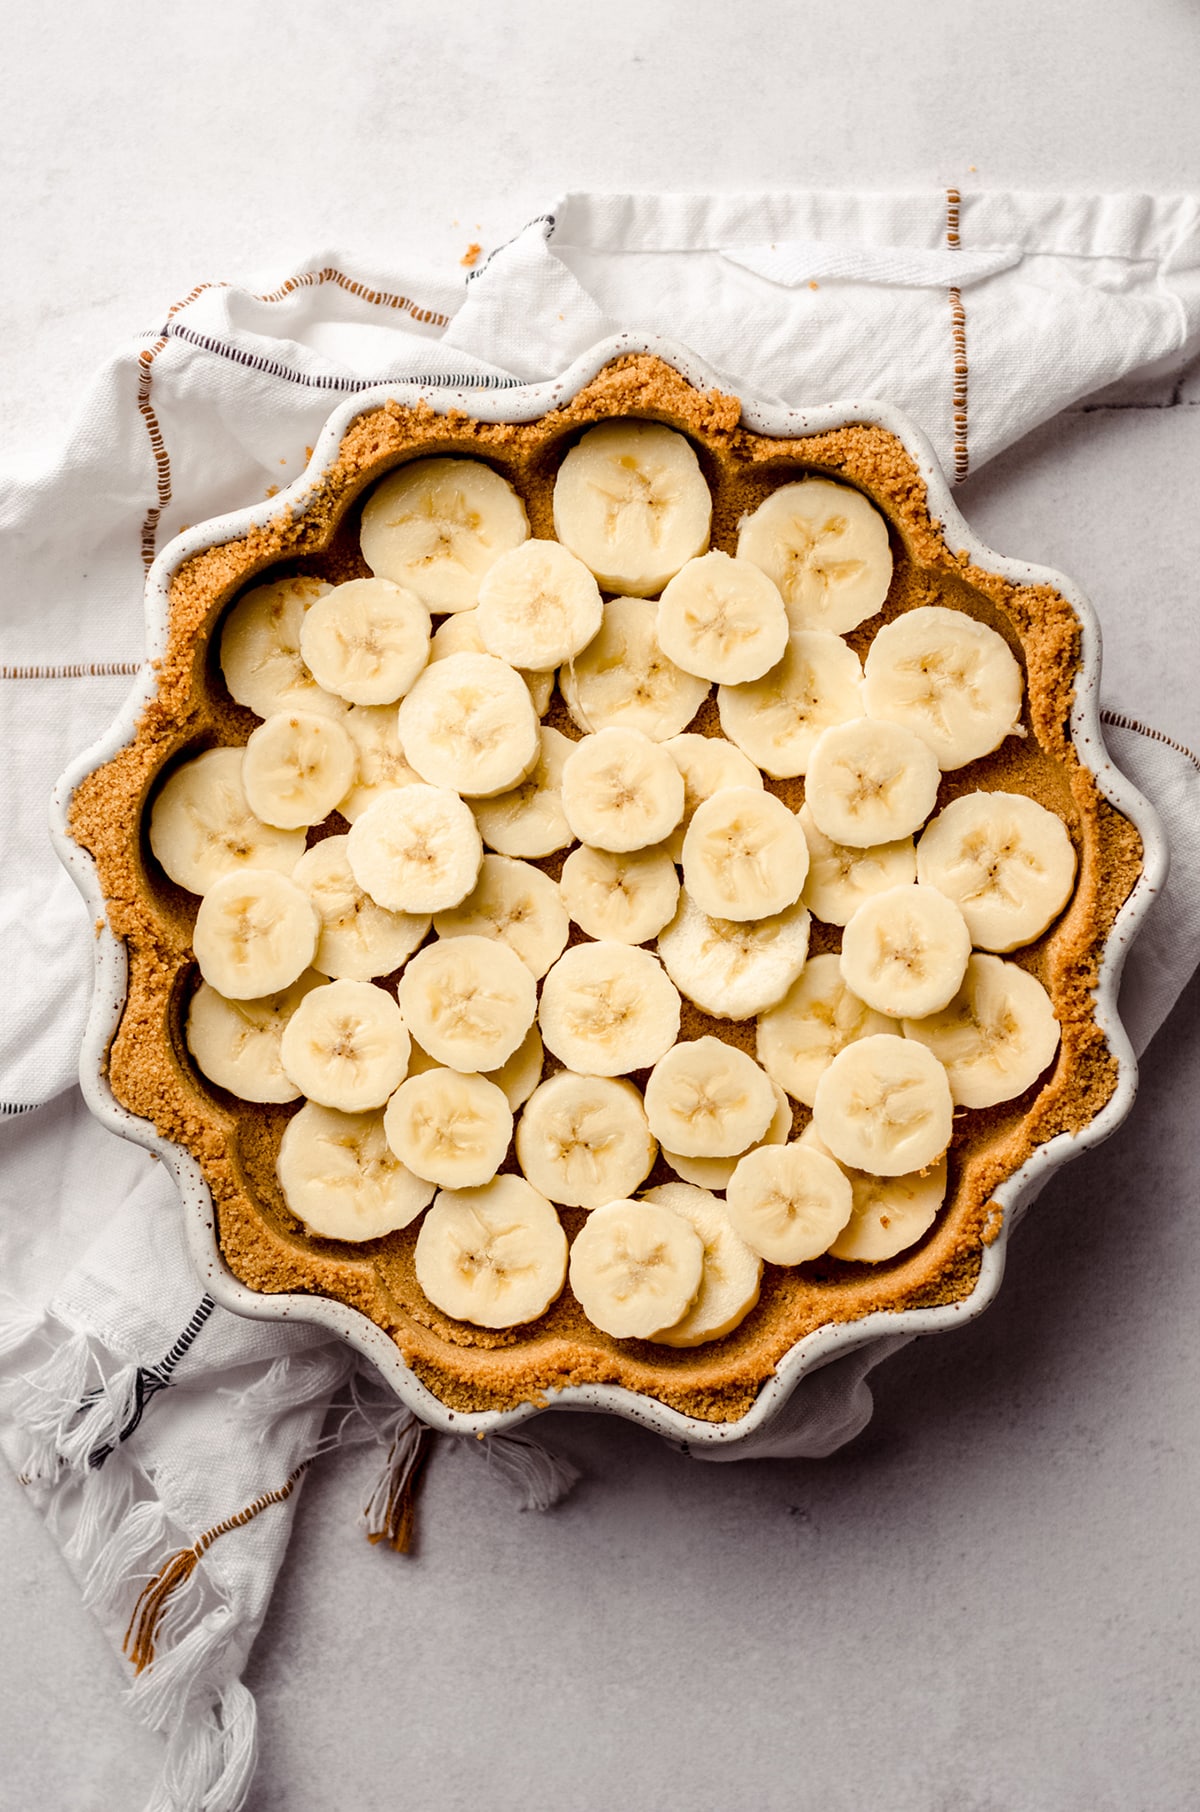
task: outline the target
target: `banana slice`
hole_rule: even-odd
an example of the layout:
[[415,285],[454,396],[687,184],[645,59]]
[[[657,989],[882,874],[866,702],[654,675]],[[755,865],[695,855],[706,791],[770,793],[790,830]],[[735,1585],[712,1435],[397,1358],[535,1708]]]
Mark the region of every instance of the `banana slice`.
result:
[[894,1021],[871,1009],[851,991],[842,974],[839,955],[830,952],[810,959],[803,972],[778,1005],[762,1014],[757,1027],[756,1056],[768,1075],[793,1098],[811,1107],[820,1077],[843,1048],[860,1039],[896,1030]]
[[[531,1025],[523,1041],[511,1058],[497,1069],[488,1073],[488,1079],[501,1089],[513,1114],[527,1100],[540,1081],[544,1062],[544,1047],[536,1023]],[[410,1061],[410,1075],[414,1069]]]
[[744,1152],[764,1137],[778,1107],[771,1080],[745,1052],[710,1035],[677,1044],[654,1066],[645,1088],[645,1108],[651,1131],[665,1149],[695,1157],[724,1157]]
[[[917,1242],[933,1223],[946,1195],[948,1170],[945,1158],[927,1170],[897,1177],[880,1177],[841,1165],[851,1184],[853,1203],[850,1219],[829,1248],[830,1255],[845,1260],[876,1263],[888,1260]],[[801,1136],[800,1143],[831,1156],[821,1144],[811,1123]]]
[[604,609],[598,585],[586,565],[557,541],[531,539],[500,557],[479,585],[479,629],[487,651],[519,668],[550,671],[579,655],[600,629]]
[[710,681],[731,685],[759,679],[783,657],[789,629],[786,609],[777,588],[767,576],[747,561],[738,562],[723,552],[712,551],[688,562],[668,583],[657,606],[657,636],[664,653],[683,670]]
[[303,710],[341,718],[346,708],[344,700],[322,690],[303,660],[299,637],[307,609],[332,589],[327,583],[304,576],[261,584],[242,596],[226,617],[219,641],[219,664],[232,699],[265,718],[280,712]]
[[348,580],[328,592],[309,609],[300,624],[300,649],[304,662],[322,687],[353,704],[365,706],[391,705],[406,693],[426,664],[429,655],[430,623],[428,610],[414,593],[384,578]]
[[[691,1157],[663,1149],[662,1156],[684,1182],[709,1190],[725,1190],[737,1165],[744,1153],[722,1158]],[[784,1144],[790,1136],[793,1120],[792,1104],[783,1090],[773,1082],[776,1106],[774,1115],[762,1139],[748,1149],[753,1150],[764,1144]]]
[[285,1025],[308,992],[324,983],[324,977],[309,970],[284,991],[258,999],[229,1001],[203,981],[189,1002],[185,1027],[186,1043],[203,1076],[243,1100],[259,1103],[283,1103],[296,1099],[300,1092],[284,1073],[280,1060],[280,1039]]
[[502,1175],[480,1188],[440,1191],[417,1236],[414,1258],[418,1283],[432,1304],[455,1319],[494,1329],[523,1325],[539,1317],[561,1293],[566,1276],[568,1252],[566,1237],[553,1206],[521,1177]]
[[500,555],[526,540],[530,531],[523,502],[507,481],[485,464],[470,459],[436,458],[413,461],[383,480],[370,495],[362,514],[361,541],[363,556],[372,572],[414,592],[433,615],[470,609],[476,604],[480,580]]
[[873,719],[903,724],[928,741],[943,770],[953,770],[996,749],[1009,734],[1021,734],[1022,672],[1007,643],[996,631],[963,612],[937,606],[923,606],[908,611],[878,631],[866,656],[863,695],[867,713]]
[[349,823],[353,823],[378,796],[396,788],[420,782],[420,776],[405,761],[399,742],[395,708],[388,706],[352,706],[342,721],[356,748],[357,758],[355,777],[350,790],[336,808]]
[[320,925],[319,917],[309,897],[289,878],[271,869],[245,869],[216,881],[202,899],[193,931],[193,950],[203,979],[228,1000],[256,999],[289,988],[313,962]]
[[406,1075],[410,1050],[410,1038],[395,999],[383,989],[363,981],[337,980],[307,995],[285,1027],[281,1041],[281,1060],[285,1073],[310,1100],[350,1115],[383,1106]]
[[797,1141],[781,1145],[762,1145],[739,1160],[729,1183],[726,1200],[730,1223],[748,1247],[766,1261],[781,1265],[799,1265],[822,1255],[846,1225],[853,1212],[852,1184],[832,1157]]
[[563,1206],[592,1210],[637,1188],[653,1168],[658,1145],[649,1130],[641,1094],[629,1080],[579,1075],[564,1069],[544,1081],[530,1095],[516,1129],[516,1152],[522,1171],[537,1190]]
[[284,829],[299,829],[324,821],[352,786],[357,769],[357,753],[354,743],[340,723],[316,713],[298,711],[271,715],[251,733],[244,751],[243,782],[248,802],[258,818]]
[[798,900],[807,874],[808,852],[803,832],[793,812],[773,795],[750,788],[724,788],[698,807],[684,838],[682,857],[684,885],[701,910],[713,917],[742,921],[763,919],[779,913]]
[[685,888],[674,920],[659,936],[657,948],[665,969],[681,993],[704,1011],[719,1019],[742,1020],[751,1018],[780,1002],[805,968],[811,923],[807,909],[799,903],[762,920],[738,921],[715,918],[701,911]]
[[893,887],[908,885],[916,880],[916,852],[912,837],[871,847],[855,848],[833,842],[818,828],[806,803],[797,814],[808,845],[810,861],[802,897],[814,916],[828,924],[845,926],[866,900]]
[[[445,617],[432,637],[428,659],[432,664],[458,653],[492,654],[483,637],[479,607]],[[540,718],[549,707],[556,676],[553,668],[546,671],[533,671],[512,663],[529,690],[535,711]]]
[[570,1255],[569,1278],[572,1289],[589,1321],[612,1337],[653,1339],[679,1323],[700,1294],[704,1264],[704,1242],[691,1224],[671,1209],[650,1201],[616,1200],[596,1208],[575,1239]]
[[564,862],[560,883],[562,901],[571,918],[591,938],[635,945],[647,942],[663,929],[675,913],[680,887],[674,863],[663,847],[620,853],[581,847],[574,849]]
[[304,831],[271,827],[257,818],[250,807],[243,783],[244,750],[237,748],[211,749],[176,768],[157,794],[150,813],[149,840],[156,859],[172,882],[202,897],[218,880],[249,868],[290,873],[305,844]]
[[896,1017],[920,1018],[941,1011],[956,995],[964,977],[971,950],[970,934],[958,908],[935,888],[914,884],[891,889],[864,902],[844,930],[840,960],[842,975],[855,994],[873,1010]]
[[684,807],[684,781],[670,753],[636,729],[609,727],[576,743],[564,766],[561,785],[563,808],[573,834],[583,843],[597,849],[625,853],[657,844],[680,822]]
[[759,567],[781,590],[792,626],[847,633],[878,611],[887,597],[893,566],[886,521],[860,492],[821,478],[808,478],[776,489],[739,526],[737,556]]
[[709,693],[708,682],[684,672],[664,654],[657,640],[655,608],[636,599],[619,597],[605,603],[602,628],[579,656],[559,671],[560,690],[573,722],[586,733],[614,726],[639,730],[655,741],[664,741],[684,731]]
[[389,911],[416,914],[439,912],[460,903],[474,888],[482,861],[482,842],[471,809],[451,790],[419,783],[380,794],[352,824],[345,847],[355,881],[378,905]]
[[864,849],[902,839],[918,830],[935,806],[940,776],[936,758],[926,741],[902,726],[862,719],[824,730],[810,754],[806,778],[806,801],[815,824],[831,841]]
[[763,783],[760,771],[745,755],[722,736],[687,732],[667,740],[663,745],[671,754],[684,780],[685,802],[683,819],[666,840],[666,849],[675,863],[681,862],[684,835],[698,806],[723,787],[749,787],[762,791]]
[[557,884],[548,876],[524,862],[492,854],[484,855],[477,883],[472,893],[457,907],[435,915],[434,928],[441,939],[473,935],[501,939],[527,964],[535,978],[541,978],[566,948],[570,927],[569,917]]
[[409,1225],[433,1198],[435,1186],[413,1175],[390,1150],[385,1137],[382,1111],[345,1115],[310,1101],[290,1120],[284,1132],[277,1162],[277,1174],[288,1208],[316,1236],[356,1242],[377,1238]]
[[881,1176],[900,1176],[936,1163],[948,1148],[952,1130],[953,1103],[945,1069],[924,1045],[893,1034],[876,1034],[855,1041],[842,1050],[823,1073],[814,1092],[813,1119],[818,1137],[839,1162]]
[[389,1100],[384,1115],[385,1134],[392,1150],[416,1175],[447,1189],[473,1188],[492,1181],[500,1167],[512,1138],[513,1116],[503,1091],[487,1077],[436,1067],[404,1080]]
[[537,1007],[536,983],[530,969],[507,945],[494,938],[466,935],[431,943],[409,960],[398,986],[398,1000],[405,1022],[423,1047],[437,1062],[465,1073],[488,1072],[505,1065],[522,1044],[534,1020]]
[[539,724],[527,687],[513,668],[489,655],[462,653],[428,666],[398,707],[398,733],[406,759],[426,781],[469,796],[488,797],[508,792],[529,774],[539,757]]
[[547,974],[543,984],[538,1018],[545,1045],[566,1067],[581,1074],[616,1076],[652,1066],[676,1042],[680,1021],[680,996],[654,955],[638,947],[611,941],[599,941],[570,947]]
[[541,725],[539,732],[539,751],[535,767],[515,789],[493,798],[474,801],[473,809],[484,843],[501,855],[534,859],[543,858],[570,845],[574,840],[562,806],[561,781],[565,763],[575,744],[556,729]]
[[1032,1085],[1053,1060],[1060,1041],[1060,1031],[1049,996],[1039,981],[1016,965],[991,955],[971,955],[962,988],[944,1010],[929,1017],[904,1020],[904,1035],[925,1045],[946,1068],[954,1104],[969,1108],[987,1107],[1012,1099]]
[[678,1323],[654,1336],[659,1343],[680,1348],[694,1347],[727,1334],[737,1327],[755,1306],[760,1294],[762,1263],[735,1232],[724,1206],[706,1189],[678,1183],[660,1186],[645,1193],[643,1200],[668,1209],[689,1223],[703,1243],[702,1285],[694,1302]]
[[840,637],[823,630],[793,630],[788,638],[781,659],[765,676],[747,684],[719,686],[717,696],[719,717],[724,734],[764,771],[776,777],[791,777],[805,773],[816,739],[825,729],[863,717],[862,669],[857,655]]
[[1076,856],[1069,834],[1058,816],[1027,796],[1002,792],[971,792],[951,802],[927,827],[917,846],[918,881],[937,888],[959,906],[975,944],[989,951],[1005,952],[1029,943],[1042,934],[1066,904],[1075,883]]
[[711,496],[693,448],[683,435],[655,422],[613,420],[590,428],[567,454],[556,477],[553,501],[555,535],[587,566],[607,591],[640,597],[653,597],[686,562],[708,548],[712,509]]
[[334,979],[369,980],[397,971],[424,939],[430,928],[430,916],[391,912],[377,905],[357,884],[349,861],[347,836],[327,836],[300,857],[291,879],[309,895],[321,919],[314,965],[321,974]]

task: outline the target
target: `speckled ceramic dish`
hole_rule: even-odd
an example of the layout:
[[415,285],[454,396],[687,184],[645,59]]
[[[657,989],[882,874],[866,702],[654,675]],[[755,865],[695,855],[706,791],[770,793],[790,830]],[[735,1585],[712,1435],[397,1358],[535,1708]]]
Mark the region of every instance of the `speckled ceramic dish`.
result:
[[[211,1296],[234,1312],[265,1320],[300,1320],[320,1325],[369,1356],[405,1403],[430,1425],[447,1431],[480,1433],[513,1426],[540,1412],[548,1399],[488,1410],[452,1409],[411,1370],[390,1334],[358,1310],[318,1294],[264,1293],[247,1288],[232,1272],[220,1248],[213,1196],[193,1154],[120,1104],[109,1085],[108,1054],[128,999],[127,949],[109,928],[100,876],[92,856],[72,838],[69,819],[75,789],[130,744],[159,683],[152,663],[167,652],[171,582],[191,558],[276,523],[285,510],[298,517],[334,465],[350,425],[388,403],[426,405],[440,417],[456,411],[480,424],[531,424],[562,408],[615,359],[646,353],[662,361],[698,391],[721,390],[721,381],[688,351],[666,342],[625,335],[597,345],[558,379],[542,385],[476,389],[383,386],[357,396],[330,418],[304,476],[271,500],[192,528],[165,548],[150,572],[146,590],[147,660],[126,704],[106,736],[72,765],[55,790],[51,819],[55,845],[97,922],[95,985],[81,1059],[81,1083],[90,1108],[106,1126],[157,1153],[178,1180],[194,1262]],[[1155,812],[1111,764],[1098,721],[1100,636],[1091,608],[1075,587],[1060,575],[994,555],[971,536],[923,435],[891,407],[873,402],[836,403],[798,411],[743,400],[741,426],[754,434],[789,442],[868,424],[899,441],[927,493],[928,509],[961,559],[1011,587],[1052,587],[1079,623],[1079,651],[1070,717],[1070,743],[1104,799],[1133,827],[1141,841],[1141,872],[1110,925],[1099,966],[1094,1015],[1115,1069],[1115,1088],[1086,1124],[1047,1139],[991,1195],[994,1224],[980,1246],[973,1286],[952,1301],[874,1312],[816,1327],[784,1352],[746,1410],[731,1420],[703,1420],[620,1383],[573,1383],[549,1393],[549,1406],[614,1412],[690,1444],[732,1444],[768,1426],[805,1373],[879,1336],[928,1334],[974,1316],[991,1300],[1002,1276],[1007,1238],[1020,1214],[1059,1164],[1106,1138],[1128,1114],[1136,1092],[1136,1063],[1116,1008],[1118,982],[1127,948],[1166,874],[1166,845]]]

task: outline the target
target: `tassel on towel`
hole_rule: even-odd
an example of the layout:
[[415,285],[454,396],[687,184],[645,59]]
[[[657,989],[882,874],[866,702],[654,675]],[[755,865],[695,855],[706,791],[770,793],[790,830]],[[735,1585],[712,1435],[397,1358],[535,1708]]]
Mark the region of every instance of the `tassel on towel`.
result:
[[415,1498],[418,1485],[434,1441],[434,1433],[410,1414],[398,1429],[388,1449],[387,1459],[364,1510],[367,1537],[372,1544],[385,1543],[396,1552],[405,1553],[411,1551],[415,1530]]

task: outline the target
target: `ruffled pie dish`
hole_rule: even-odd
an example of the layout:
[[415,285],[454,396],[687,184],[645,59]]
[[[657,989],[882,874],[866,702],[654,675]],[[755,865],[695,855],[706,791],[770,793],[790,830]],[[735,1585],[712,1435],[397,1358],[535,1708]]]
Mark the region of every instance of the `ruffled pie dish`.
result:
[[[732,1441],[766,1424],[805,1372],[877,1334],[925,1333],[980,1311],[998,1287],[1008,1229],[1053,1167],[1114,1131],[1133,1101],[1137,1069],[1114,1006],[1123,954],[1165,871],[1165,848],[1153,812],[1109,763],[1098,723],[1099,635],[1088,604],[1059,576],[996,557],[969,536],[922,436],[887,407],[860,403],[796,412],[723,396],[715,376],[678,347],[625,337],[602,344],[554,383],[494,393],[387,388],[355,399],[328,423],[305,476],[279,498],[187,531],[157,559],[147,586],[148,662],[117,724],[59,783],[52,818],[58,849],[97,918],[97,978],[80,1073],[90,1106],[108,1126],[160,1153],[180,1182],[193,1254],[213,1296],[239,1313],[319,1322],[369,1355],[420,1417],[438,1427],[485,1432],[554,1406],[609,1409],[687,1441]],[[166,774],[206,747],[244,743],[258,719],[228,698],[217,663],[214,631],[254,580],[306,574],[337,583],[364,573],[357,532],[364,495],[396,465],[428,455],[480,458],[509,479],[525,502],[533,536],[551,537],[553,474],[586,427],[614,417],[662,422],[689,437],[713,494],[712,547],[733,552],[739,519],[774,489],[801,476],[827,476],[862,491],[887,518],[895,565],[884,610],[845,639],[863,654],[880,624],[919,604],[960,609],[1003,634],[1025,672],[1021,736],[941,779],[936,810],[972,788],[1029,793],[1068,825],[1079,865],[1071,901],[1045,934],[1011,955],[1048,989],[1062,1036],[1054,1065],[1015,1101],[956,1115],[945,1204],[924,1238],[885,1263],[855,1264],[826,1257],[794,1267],[765,1266],[759,1303],[731,1334],[691,1349],[608,1337],[586,1320],[568,1288],[536,1322],[492,1333],[435,1310],[417,1286],[412,1256],[418,1224],[359,1246],[312,1237],[287,1209],[274,1174],[278,1143],[294,1108],[250,1108],[206,1082],[189,1055],[182,1022],[196,974],[191,945],[196,901],[162,874],[139,827]],[[754,1024],[717,1026],[684,1002],[683,1038],[715,1032],[754,1052]],[[803,780],[770,785],[793,810],[803,799]],[[815,925],[811,954],[839,948],[837,932]],[[569,729],[556,697],[546,721]],[[587,1217],[560,1211],[569,1236]],[[796,1108],[792,1135],[802,1133],[809,1111]],[[642,1188],[673,1180],[660,1166]]]

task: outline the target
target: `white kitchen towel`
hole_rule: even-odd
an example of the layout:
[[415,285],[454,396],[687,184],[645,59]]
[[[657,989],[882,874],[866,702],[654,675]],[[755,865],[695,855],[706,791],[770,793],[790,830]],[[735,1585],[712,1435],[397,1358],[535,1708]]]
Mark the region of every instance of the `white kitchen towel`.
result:
[[[42,803],[59,771],[107,725],[142,655],[141,581],[154,552],[183,526],[278,490],[301,472],[327,413],[348,395],[389,379],[492,389],[554,374],[606,332],[662,331],[687,344],[745,392],[796,404],[877,395],[908,409],[958,477],[1058,409],[1122,378],[1181,369],[1200,342],[1200,209],[1187,197],[907,196],[568,197],[462,283],[419,271],[373,270],[328,252],[259,288],[202,283],[102,369],[61,441],[8,477],[1,492],[0,697],[6,753],[0,933],[8,1006],[0,1026],[0,1279],[0,1444],[37,1499],[105,1627],[142,1667],[131,1687],[136,1708],[171,1737],[157,1809],[240,1805],[253,1767],[253,1707],[238,1680],[283,1555],[303,1468],[317,1451],[329,1402],[345,1406],[324,1441],[378,1438],[387,1461],[369,1515],[373,1535],[404,1539],[407,1479],[425,1451],[405,1412],[387,1408],[343,1351],[307,1330],[244,1322],[212,1306],[188,1268],[171,1184],[160,1166],[92,1123],[73,1084],[91,965],[87,914],[49,849]],[[1174,875],[1129,964],[1124,1013],[1140,1045],[1154,1032],[1200,955],[1200,768],[1161,726],[1132,725],[1120,710],[1121,674],[1107,673],[1110,735],[1116,758],[1167,815],[1174,845]],[[882,1342],[805,1379],[781,1421],[723,1458],[827,1454],[857,1432],[871,1412],[865,1373],[891,1346]],[[482,1448],[531,1503],[546,1504],[567,1479],[522,1441]]]

